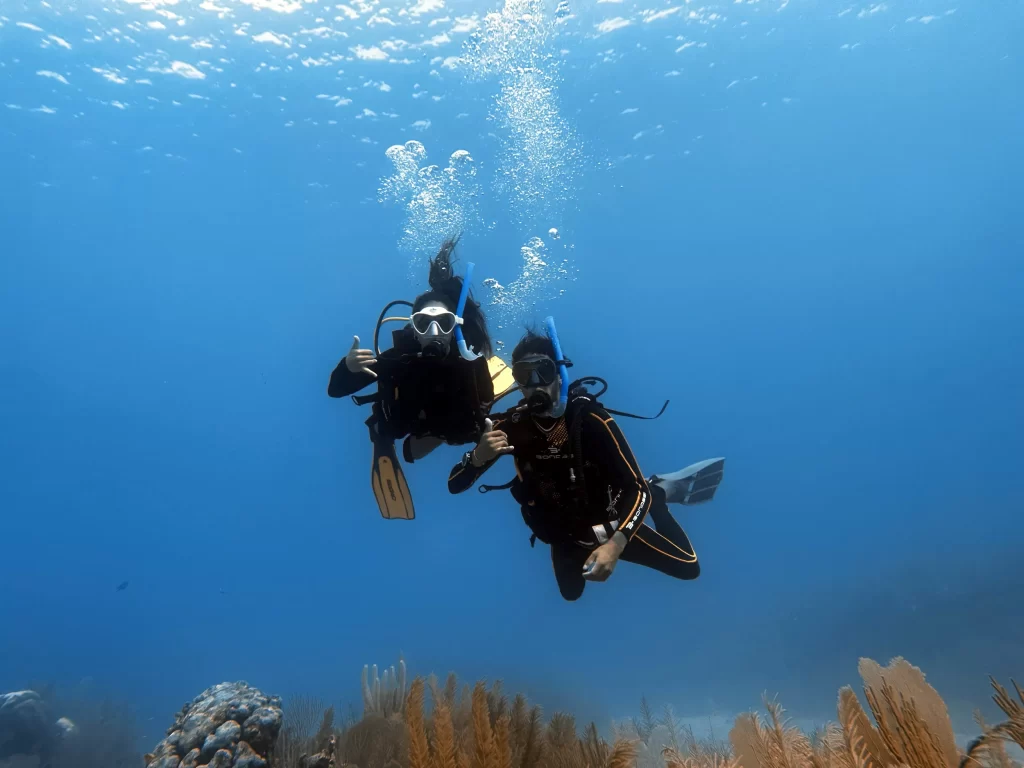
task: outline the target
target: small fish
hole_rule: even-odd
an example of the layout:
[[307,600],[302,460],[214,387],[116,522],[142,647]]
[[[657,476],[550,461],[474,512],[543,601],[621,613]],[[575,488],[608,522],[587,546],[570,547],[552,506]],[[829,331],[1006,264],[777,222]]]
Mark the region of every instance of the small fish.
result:
[[123,591],[128,587],[129,583],[129,581],[125,581],[123,582],[117,586],[116,591]]

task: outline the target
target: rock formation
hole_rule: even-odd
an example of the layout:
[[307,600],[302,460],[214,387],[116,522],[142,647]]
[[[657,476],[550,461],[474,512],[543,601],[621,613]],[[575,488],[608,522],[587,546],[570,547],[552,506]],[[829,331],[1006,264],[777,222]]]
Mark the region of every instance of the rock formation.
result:
[[166,736],[146,758],[146,768],[267,768],[269,755],[275,744],[282,721],[281,699],[269,696],[243,682],[219,684],[208,689],[182,707]]

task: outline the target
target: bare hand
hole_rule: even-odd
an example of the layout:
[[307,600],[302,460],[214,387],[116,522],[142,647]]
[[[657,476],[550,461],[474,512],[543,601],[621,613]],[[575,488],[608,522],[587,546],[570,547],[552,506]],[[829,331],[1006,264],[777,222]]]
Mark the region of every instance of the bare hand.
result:
[[484,432],[477,446],[474,450],[474,463],[480,466],[502,455],[512,453],[515,449],[508,444],[508,436],[503,432],[494,430],[492,420],[485,418]]
[[359,336],[354,336],[353,344],[345,358],[346,365],[349,371],[353,373],[367,373],[377,379],[377,375],[369,366],[376,363],[373,351],[359,348]]
[[583,577],[589,580],[602,582],[608,579],[612,574],[624,548],[617,540],[613,538],[593,551],[584,565],[583,572]]

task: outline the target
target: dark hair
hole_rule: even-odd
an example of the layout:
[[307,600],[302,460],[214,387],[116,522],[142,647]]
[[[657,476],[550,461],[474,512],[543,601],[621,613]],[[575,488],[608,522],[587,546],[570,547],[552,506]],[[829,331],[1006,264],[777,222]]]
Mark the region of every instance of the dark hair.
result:
[[517,344],[512,353],[511,359],[513,364],[527,355],[538,354],[546,355],[556,361],[556,354],[553,342],[546,334],[540,334],[527,326],[526,332]]
[[[460,236],[445,240],[436,257],[430,260],[430,268],[428,280],[431,289],[415,297],[413,312],[420,310],[428,301],[437,301],[442,303],[452,312],[456,311],[463,283],[463,279],[455,274],[452,267],[454,260],[452,255]],[[467,344],[477,352],[489,356],[492,352],[492,345],[486,323],[486,319],[479,303],[474,300],[470,290],[463,312],[463,321],[462,331]]]

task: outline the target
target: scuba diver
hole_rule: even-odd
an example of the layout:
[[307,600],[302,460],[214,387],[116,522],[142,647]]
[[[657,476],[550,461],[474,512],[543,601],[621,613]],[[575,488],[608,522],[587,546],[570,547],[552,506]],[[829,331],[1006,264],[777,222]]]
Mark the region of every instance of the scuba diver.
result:
[[[565,600],[574,601],[582,596],[587,581],[606,581],[621,560],[642,565],[683,580],[697,579],[701,568],[690,541],[667,507],[668,502],[690,505],[711,500],[725,471],[723,457],[702,461],[671,474],[646,478],[612,414],[636,418],[658,418],[668,404],[654,417],[637,416],[606,408],[598,400],[608,385],[596,376],[569,382],[567,369],[572,363],[563,356],[553,321],[549,316],[546,336],[528,330],[512,353],[512,373],[524,397],[516,407],[490,417],[476,447],[465,454],[449,475],[449,491],[454,494],[465,491],[503,455],[512,454],[517,477],[503,486],[480,486],[479,491],[510,489],[531,532],[531,547],[537,539],[550,545],[552,563],[559,590]],[[595,382],[605,386],[598,394],[591,394],[585,385]]]
[[[463,445],[478,441],[483,431],[484,419],[497,395],[515,386],[509,369],[499,357],[491,355],[491,341],[480,305],[468,296],[473,264],[469,262],[464,279],[454,275],[451,256],[459,238],[447,239],[429,265],[429,289],[411,302],[400,300],[388,303],[377,322],[373,350],[361,348],[357,335],[350,349],[331,374],[327,394],[335,399],[352,395],[372,383],[378,385],[375,394],[351,398],[359,405],[372,404],[372,414],[366,421],[374,449],[370,481],[382,515],[386,519],[415,519],[414,504],[395,452],[395,441],[403,438],[403,456],[409,464],[426,456],[442,444]],[[381,353],[378,342],[382,323],[400,320],[409,323],[392,334],[393,346]],[[411,317],[385,317],[389,309],[401,303],[412,308]]]

